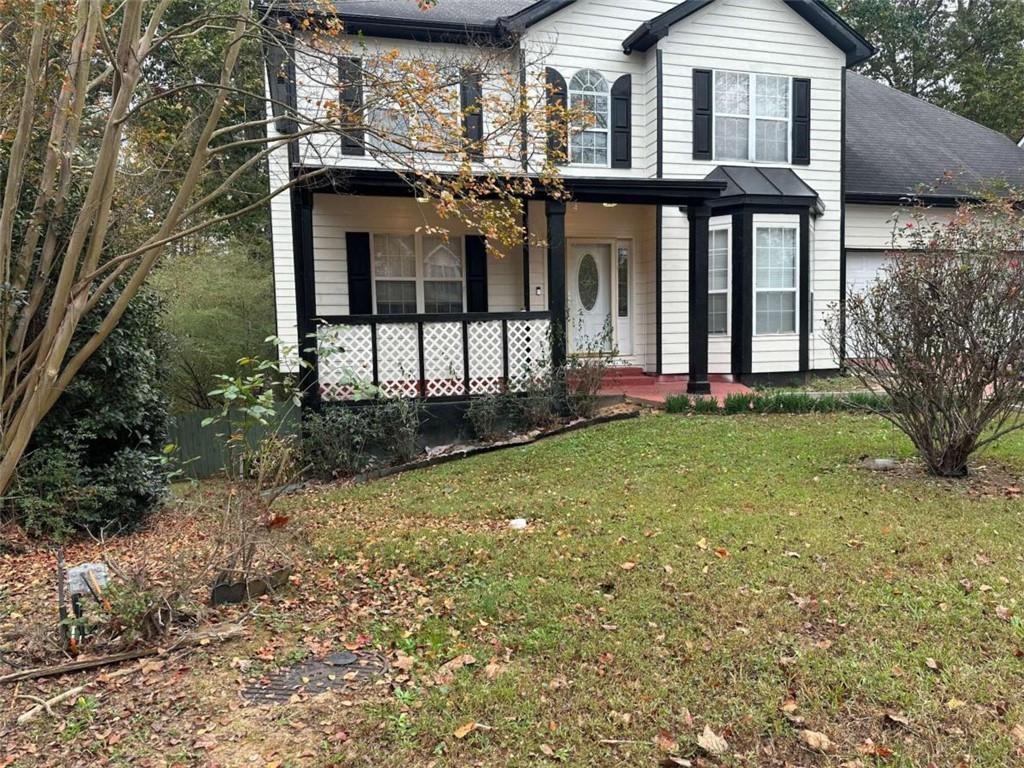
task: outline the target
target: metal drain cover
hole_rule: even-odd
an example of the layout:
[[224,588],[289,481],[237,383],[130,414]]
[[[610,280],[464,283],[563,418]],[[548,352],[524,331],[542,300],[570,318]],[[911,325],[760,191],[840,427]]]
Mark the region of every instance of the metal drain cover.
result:
[[356,687],[387,674],[389,664],[378,654],[338,652],[319,660],[311,660],[299,663],[265,676],[245,687],[241,692],[242,698],[251,703],[262,704],[278,704],[290,702],[295,695],[316,695],[330,691],[340,691]]

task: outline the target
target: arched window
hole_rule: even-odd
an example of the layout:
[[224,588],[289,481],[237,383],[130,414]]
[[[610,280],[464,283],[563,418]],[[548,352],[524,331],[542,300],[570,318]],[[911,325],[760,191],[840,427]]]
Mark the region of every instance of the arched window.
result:
[[609,111],[610,107],[609,88],[607,81],[599,72],[591,69],[585,69],[575,73],[568,86],[569,107],[575,119],[573,128],[570,132],[570,163],[575,164],[607,167],[609,155]]

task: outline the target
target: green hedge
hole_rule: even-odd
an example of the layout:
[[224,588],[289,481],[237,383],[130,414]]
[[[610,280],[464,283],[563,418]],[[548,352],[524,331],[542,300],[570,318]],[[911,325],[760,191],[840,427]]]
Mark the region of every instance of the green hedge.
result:
[[725,414],[730,415],[746,413],[829,413],[843,411],[882,411],[890,409],[890,402],[888,396],[871,393],[852,393],[848,395],[825,395],[818,397],[799,391],[778,391],[754,393],[734,393],[727,395],[722,406],[715,397],[691,397],[687,395],[670,396],[666,400],[666,411],[671,413]]

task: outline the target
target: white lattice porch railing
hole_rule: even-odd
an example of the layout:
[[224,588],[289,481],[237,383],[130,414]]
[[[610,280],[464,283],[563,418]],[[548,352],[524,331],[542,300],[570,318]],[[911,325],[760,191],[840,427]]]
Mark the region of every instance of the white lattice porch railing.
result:
[[547,312],[448,314],[446,315],[363,316],[324,318],[325,323],[318,335],[318,371],[321,398],[326,401],[353,400],[363,390],[375,387],[385,396],[439,398],[521,391],[549,372],[551,358],[550,321]]

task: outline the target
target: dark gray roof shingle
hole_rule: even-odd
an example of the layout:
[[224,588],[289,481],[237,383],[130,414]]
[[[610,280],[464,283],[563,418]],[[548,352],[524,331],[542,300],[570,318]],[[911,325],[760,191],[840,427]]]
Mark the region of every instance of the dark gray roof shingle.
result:
[[920,184],[934,187],[933,194],[948,196],[969,196],[990,181],[999,181],[1024,188],[1024,151],[1006,136],[970,120],[858,74],[849,71],[847,78],[845,187],[847,195],[904,195],[916,192]]
[[382,19],[407,20],[415,21],[419,20],[471,25],[494,25],[501,19],[515,14],[539,2],[539,0],[442,0],[428,10],[420,10],[416,0],[335,0],[335,5],[340,15],[370,16]]

